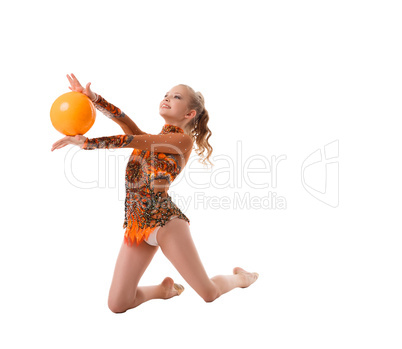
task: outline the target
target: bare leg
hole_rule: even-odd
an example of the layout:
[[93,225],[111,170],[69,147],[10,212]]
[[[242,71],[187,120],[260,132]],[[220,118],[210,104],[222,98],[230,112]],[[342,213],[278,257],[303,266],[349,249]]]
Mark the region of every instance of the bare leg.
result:
[[171,278],[166,277],[160,285],[137,287],[140,279],[157,251],[158,247],[151,246],[144,242],[139,245],[128,246],[123,242],[117,259],[112,282],[109,293],[108,305],[111,310],[116,313],[121,313],[127,310],[135,307],[149,300],[158,298],[163,299],[167,299],[172,297],[181,293],[182,291],[173,281]]
[[240,268],[235,268],[232,275],[221,275],[209,278],[203,266],[191,236],[190,230],[187,222],[180,219],[174,219],[170,221],[158,231],[158,242],[164,254],[172,263],[178,271],[189,284],[206,302],[210,302],[233,289],[237,287],[247,287],[257,280],[259,274],[255,273],[249,273]]

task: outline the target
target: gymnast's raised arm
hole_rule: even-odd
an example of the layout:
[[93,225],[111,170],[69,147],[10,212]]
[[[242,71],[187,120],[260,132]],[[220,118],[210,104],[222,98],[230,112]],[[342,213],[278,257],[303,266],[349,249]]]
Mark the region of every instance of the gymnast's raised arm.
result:
[[82,93],[86,95],[93,103],[95,107],[109,118],[116,122],[122,129],[126,134],[137,135],[143,135],[148,133],[141,131],[138,126],[123,112],[118,108],[104,99],[103,97],[93,92],[90,88],[91,83],[88,83],[85,88],[81,85],[77,78],[72,73],[70,78],[68,74],[67,77],[71,86],[69,86],[70,90]]
[[101,96],[98,94],[94,93],[95,96],[94,99],[91,99],[96,109],[100,111],[110,119],[117,123],[127,135],[144,135],[148,133],[141,131],[138,126],[123,112],[117,107],[107,101]]

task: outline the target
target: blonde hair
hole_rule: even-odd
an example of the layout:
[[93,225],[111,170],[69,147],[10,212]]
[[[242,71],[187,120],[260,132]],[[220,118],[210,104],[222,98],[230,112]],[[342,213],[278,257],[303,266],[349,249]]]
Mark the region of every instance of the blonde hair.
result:
[[190,94],[189,109],[196,111],[196,116],[189,121],[184,128],[185,133],[189,134],[197,146],[196,152],[198,156],[200,156],[201,160],[200,162],[205,166],[207,160],[213,167],[214,165],[209,159],[212,153],[213,149],[208,141],[212,134],[211,130],[208,127],[209,116],[208,112],[205,107],[205,101],[203,96],[200,92],[196,92],[189,86],[184,84],[180,84],[180,86],[185,86],[189,90]]

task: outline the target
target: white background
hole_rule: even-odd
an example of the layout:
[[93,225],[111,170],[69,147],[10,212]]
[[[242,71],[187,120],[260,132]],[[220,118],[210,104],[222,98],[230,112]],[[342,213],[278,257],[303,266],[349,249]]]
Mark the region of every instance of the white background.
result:
[[[401,348],[401,225],[400,221],[401,133],[398,123],[401,113],[401,12],[397,1],[78,1],[5,1],[1,6],[1,75],[2,135],[0,252],[1,264],[1,348],[115,348],[143,347],[152,348]],[[68,91],[67,73],[74,73],[82,83],[92,82],[92,89],[123,110],[146,132],[159,133],[164,123],[157,109],[163,94],[176,84],[185,83],[204,94],[210,117],[212,156],[231,157],[233,169],[217,158],[214,168],[185,180],[191,169],[187,167],[170,189],[172,197],[179,195],[194,200],[196,193],[219,198],[250,195],[258,200],[272,192],[285,199],[287,208],[246,208],[179,205],[191,221],[192,234],[209,276],[230,273],[236,265],[260,274],[259,280],[248,289],[237,289],[209,304],[203,302],[159,251],[140,283],[144,285],[159,283],[168,274],[187,288],[183,294],[168,301],[154,300],[118,316],[107,308],[107,297],[117,255],[122,241],[124,171],[130,150],[75,151],[71,145],[51,153],[51,145],[62,136],[51,126],[49,112],[54,99]],[[302,184],[302,163],[309,155],[332,142],[339,144],[339,178],[339,206],[333,207],[309,194]],[[265,184],[266,188],[256,188],[248,182],[216,186],[245,167],[246,160],[258,155],[262,158],[285,156],[278,166],[276,188],[268,171],[249,175],[255,183]],[[85,136],[94,137],[122,134],[118,126],[98,112],[95,125]],[[306,171],[304,180],[317,190],[325,191],[325,161]],[[84,182],[99,181],[97,186],[85,188]],[[263,168],[263,162],[256,161],[248,166]],[[70,172],[81,182],[72,184]],[[197,188],[197,183],[210,183],[206,188]],[[241,160],[237,148],[241,142]]]

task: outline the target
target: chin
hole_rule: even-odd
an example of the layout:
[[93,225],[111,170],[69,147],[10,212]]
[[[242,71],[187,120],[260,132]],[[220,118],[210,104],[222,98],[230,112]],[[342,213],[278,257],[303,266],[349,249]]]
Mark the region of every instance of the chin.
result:
[[159,113],[162,117],[166,116],[167,112],[166,114],[166,109],[161,109],[160,108]]

